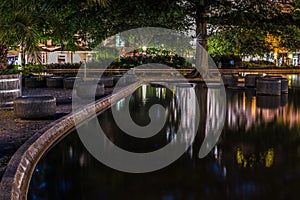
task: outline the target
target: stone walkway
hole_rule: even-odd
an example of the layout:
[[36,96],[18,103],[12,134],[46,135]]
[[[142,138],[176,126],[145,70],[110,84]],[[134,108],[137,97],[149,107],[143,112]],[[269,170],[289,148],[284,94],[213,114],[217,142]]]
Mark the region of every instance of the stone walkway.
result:
[[[30,89],[25,88],[23,91],[23,95],[51,95],[56,97],[57,105],[56,114],[53,119],[41,120],[23,120],[16,117],[13,110],[0,110],[0,180],[4,172],[7,164],[14,153],[24,142],[38,131],[50,123],[68,114],[72,111],[72,91],[73,90],[44,88]],[[107,95],[111,89],[106,89]]]

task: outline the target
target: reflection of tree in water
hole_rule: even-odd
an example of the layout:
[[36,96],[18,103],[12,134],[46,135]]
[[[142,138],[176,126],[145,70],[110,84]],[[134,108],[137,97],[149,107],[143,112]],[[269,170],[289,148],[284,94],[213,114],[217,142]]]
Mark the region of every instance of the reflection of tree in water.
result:
[[[222,138],[211,155],[216,160],[217,168],[220,173],[226,169],[226,184],[231,186],[230,192],[240,191],[242,196],[248,191],[243,191],[246,187],[252,191],[250,195],[259,195],[259,199],[271,198],[275,199],[276,195],[281,194],[288,194],[294,197],[298,195],[297,189],[295,189],[299,182],[298,170],[300,166],[300,153],[299,149],[300,143],[300,124],[294,124],[291,128],[289,124],[282,121],[275,117],[272,122],[261,121],[261,124],[253,125],[249,130],[233,129],[229,127],[225,128],[221,136]],[[284,182],[288,185],[283,188],[282,184]],[[274,192],[274,198],[272,197]]]
[[208,145],[212,145],[216,144],[220,133],[223,128],[224,123],[225,121],[226,111],[225,98],[225,94],[222,94],[221,90],[219,89],[208,89],[207,94],[207,109],[205,129],[205,134],[211,136],[212,139],[213,137],[215,142],[211,144]]
[[300,75],[298,74],[290,74],[292,75],[288,75],[289,81],[289,86],[293,88],[298,88],[299,90],[300,82]]
[[[101,125],[106,133],[107,137],[117,145],[126,150],[136,152],[149,152],[164,147],[166,144],[179,142],[184,144],[189,145],[194,138],[198,126],[197,122],[199,118],[196,114],[196,106],[197,100],[194,95],[195,91],[194,87],[180,87],[175,85],[169,88],[161,86],[150,86],[144,85],[137,90],[130,98],[129,108],[132,119],[138,126],[145,126],[151,123],[148,113],[151,107],[155,104],[161,105],[165,108],[165,112],[156,112],[154,117],[159,117],[160,120],[166,117],[166,122],[162,130],[153,136],[148,138],[135,138],[123,132],[113,123],[114,119],[113,119],[109,110],[99,116]],[[122,110],[124,106],[121,101],[116,104],[117,110]],[[180,134],[177,133],[180,125],[182,129]]]
[[262,123],[268,122],[273,123],[275,119],[279,122],[290,125],[288,127],[292,127],[299,123],[300,123],[300,109],[299,105],[300,99],[300,90],[290,90],[289,94],[283,94],[280,96],[256,96],[254,91],[254,93],[247,89],[245,92],[240,92],[229,90],[227,92],[227,114],[225,126],[229,128],[239,131],[248,132],[254,126],[258,126]]
[[[161,199],[166,196],[175,199],[222,199],[276,199],[289,196],[293,199],[299,198],[300,138],[300,123],[293,122],[292,126],[283,116],[287,113],[297,114],[298,110],[293,110],[291,105],[299,104],[298,101],[289,98],[289,102],[284,109],[278,109],[277,113],[271,121],[264,120],[263,113],[275,110],[266,108],[257,108],[255,96],[244,96],[243,92],[228,94],[228,104],[232,114],[244,116],[240,119],[237,117],[228,124],[228,120],[218,143],[207,157],[200,160],[197,156],[207,129],[216,122],[205,117],[216,115],[218,108],[213,101],[207,100],[218,93],[210,93],[207,89],[197,86],[195,90],[201,108],[200,125],[193,148],[193,156],[187,153],[174,163],[166,168],[152,173],[138,174],[121,173],[104,166],[91,157],[82,146],[76,133],[71,138],[67,137],[45,156],[46,159],[38,164],[40,177],[35,177],[32,190],[37,191],[35,196],[42,198],[47,194],[53,199],[57,199],[66,193],[71,194],[71,198],[75,199],[81,197],[87,199],[95,199],[95,195],[107,195],[106,197],[112,199],[143,199],[146,195],[150,199]],[[193,122],[193,105],[187,100],[180,103],[189,110],[186,114],[187,118],[183,119],[172,114],[167,114],[167,123],[174,124],[184,120],[188,131],[194,129],[188,125]],[[101,117],[102,122],[115,140],[122,140],[116,137],[117,131],[111,120],[109,111]],[[167,108],[180,114],[178,102],[172,98],[175,91],[168,91],[165,96],[172,101],[165,101]],[[147,89],[156,98],[155,102],[164,102],[164,89]],[[138,102],[144,105],[149,99],[142,90],[133,98],[139,98]],[[176,91],[185,96],[189,96],[187,91]],[[251,125],[249,128],[241,123],[251,121]],[[160,138],[164,138],[163,144],[167,143],[165,134]],[[260,109],[265,112],[256,112]],[[171,129],[176,131],[176,126]],[[172,126],[167,126],[170,130]],[[124,139],[124,143],[129,142]]]
[[211,89],[203,88],[203,85],[198,85],[195,89],[200,109],[200,117],[198,130],[195,142],[194,141],[193,148],[195,152],[197,152],[195,156],[198,158],[199,154],[200,146],[205,147],[208,149],[212,148],[218,141],[225,121],[226,113],[226,101],[225,96],[220,89]]
[[[290,92],[286,101],[275,102],[279,107],[272,106],[272,97],[265,99],[259,103],[256,95],[248,91],[244,92],[228,91],[227,96],[227,115],[225,127],[218,144],[214,149],[210,156],[215,159],[219,173],[226,172],[226,182],[232,185],[231,191],[242,191],[245,186],[252,188],[252,194],[257,195],[261,197],[270,195],[272,191],[278,190],[281,194],[290,193],[292,197],[298,194],[295,189],[295,185],[299,180],[298,173],[294,170],[300,166],[300,129],[299,92],[295,93]],[[282,188],[279,183],[286,181],[285,177],[292,177],[293,181],[287,181],[289,187]]]
[[[279,104],[277,108],[270,107],[267,102],[273,100],[272,97],[268,98],[265,105],[258,105],[257,100],[261,97],[254,96],[248,97],[242,92],[228,92],[228,106],[226,127],[223,131],[222,138],[220,145],[222,149],[232,155],[229,157],[224,156],[225,160],[230,163],[236,163],[240,166],[248,167],[260,165],[258,166],[270,166],[270,163],[276,164],[278,162],[282,162],[284,156],[288,156],[286,150],[297,151],[296,147],[300,141],[300,126],[298,122],[300,118],[298,117],[300,113],[299,109],[295,109],[295,105],[299,104],[297,98],[293,98],[293,94],[289,94],[289,98],[288,104]],[[233,157],[234,154],[236,158]]]
[[300,102],[300,88],[291,88],[289,89],[289,93],[288,95],[293,98],[289,98],[288,100],[288,104],[293,104],[293,108],[299,110],[300,108],[300,104],[297,102]]

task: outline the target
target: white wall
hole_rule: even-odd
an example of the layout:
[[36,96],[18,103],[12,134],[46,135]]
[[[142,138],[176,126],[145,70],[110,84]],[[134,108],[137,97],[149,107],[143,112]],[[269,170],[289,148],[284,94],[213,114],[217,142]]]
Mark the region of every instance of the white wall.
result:
[[58,62],[57,58],[58,60],[58,53],[56,52],[49,52],[48,55],[47,60],[47,64],[57,63]]

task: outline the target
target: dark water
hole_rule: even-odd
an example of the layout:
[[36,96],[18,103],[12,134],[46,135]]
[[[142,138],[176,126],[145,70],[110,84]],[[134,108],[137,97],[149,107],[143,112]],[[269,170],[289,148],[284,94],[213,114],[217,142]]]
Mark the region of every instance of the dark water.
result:
[[[227,104],[225,126],[217,144],[209,154],[203,159],[198,159],[198,152],[210,123],[215,123],[207,116],[218,115],[218,104],[209,100],[212,95],[218,95],[218,89],[205,89],[200,85],[195,88],[201,109],[199,126],[196,136],[191,136],[187,133],[185,138],[195,137],[193,145],[177,161],[165,168],[154,172],[139,174],[126,173],[114,170],[102,164],[89,154],[81,142],[76,132],[71,133],[60,142],[45,155],[38,164],[34,172],[29,189],[28,199],[152,199],[170,200],[185,199],[189,200],[198,199],[300,199],[300,89],[293,86],[289,90],[289,94],[278,97],[257,97],[254,90],[239,91],[227,90]],[[155,151],[170,142],[175,137],[179,122],[186,122],[186,129],[194,129],[193,100],[186,98],[186,110],[178,109],[178,102],[174,97],[174,92],[166,89],[145,86],[137,91],[130,99],[131,116],[138,125],[147,125],[150,120],[145,113],[152,104],[159,103],[166,107],[167,122],[161,132],[148,139],[137,139],[124,134],[115,124],[110,110],[105,111],[98,119],[108,138],[120,147],[135,152],[144,152]],[[122,101],[115,105],[122,110]],[[186,112],[186,117],[182,117],[181,112]],[[219,121],[222,116],[213,116]]]

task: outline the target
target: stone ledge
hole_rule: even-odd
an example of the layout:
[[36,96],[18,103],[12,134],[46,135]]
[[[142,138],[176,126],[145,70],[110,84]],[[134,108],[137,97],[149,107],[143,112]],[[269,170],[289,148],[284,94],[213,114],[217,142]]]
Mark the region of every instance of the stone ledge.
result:
[[53,144],[63,137],[67,133],[74,128],[76,124],[79,124],[91,117],[96,117],[96,113],[100,113],[113,104],[132,93],[142,84],[138,82],[122,89],[116,93],[103,98],[95,102],[83,107],[74,113],[72,113],[58,120],[53,122],[34,135],[21,146],[13,156],[10,161],[0,183],[0,199],[6,200],[13,199],[26,199],[31,176],[35,167],[42,156],[46,151],[50,149]]

